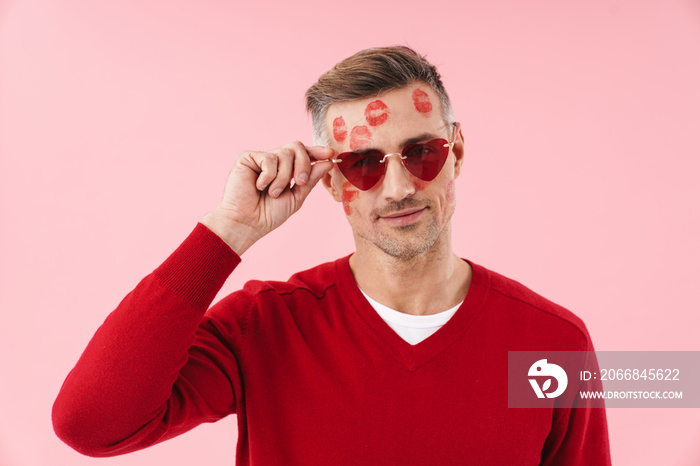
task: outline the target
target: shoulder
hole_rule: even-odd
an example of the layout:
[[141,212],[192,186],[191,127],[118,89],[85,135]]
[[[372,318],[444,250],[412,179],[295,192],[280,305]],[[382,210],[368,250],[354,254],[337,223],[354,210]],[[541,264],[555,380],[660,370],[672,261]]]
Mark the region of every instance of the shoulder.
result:
[[286,281],[273,281],[251,280],[245,283],[242,289],[233,292],[224,297],[208,311],[208,317],[222,322],[233,323],[245,329],[252,318],[256,320],[262,316],[271,316],[294,315],[298,312],[307,313],[318,307],[337,285],[337,264],[348,258],[325,263],[294,274]]
[[268,294],[274,294],[282,297],[293,295],[297,293],[314,297],[319,299],[323,297],[329,288],[334,287],[337,283],[337,277],[336,273],[337,263],[347,259],[342,258],[335,261],[326,262],[308,269],[295,273],[286,281],[268,281],[252,280],[247,282],[243,289],[249,296],[256,296]]
[[480,274],[486,278],[487,293],[491,305],[498,309],[500,318],[504,319],[508,326],[517,328],[522,332],[534,337],[548,339],[561,337],[562,341],[573,342],[582,349],[588,349],[592,346],[591,339],[586,326],[581,318],[568,309],[546,298],[519,282],[479,265],[471,263],[475,274]]

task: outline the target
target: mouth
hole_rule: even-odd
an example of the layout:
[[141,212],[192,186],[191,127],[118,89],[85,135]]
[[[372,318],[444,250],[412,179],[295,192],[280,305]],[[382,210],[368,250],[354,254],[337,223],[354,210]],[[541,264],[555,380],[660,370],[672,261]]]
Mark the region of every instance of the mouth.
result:
[[379,220],[395,225],[405,225],[417,221],[423,214],[427,207],[421,207],[419,208],[415,208],[403,210],[384,215],[379,217]]

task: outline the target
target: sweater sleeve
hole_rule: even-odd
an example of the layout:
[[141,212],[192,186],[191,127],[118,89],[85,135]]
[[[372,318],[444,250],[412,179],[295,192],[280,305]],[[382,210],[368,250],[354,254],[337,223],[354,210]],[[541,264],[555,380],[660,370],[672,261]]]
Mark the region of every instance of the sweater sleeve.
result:
[[234,412],[240,392],[239,366],[233,345],[218,337],[215,325],[207,325],[203,316],[227,278],[241,260],[218,236],[199,223],[194,230],[173,254],[152,273],[144,278],[122,301],[97,331],[63,385],[54,404],[52,416],[55,431],[62,440],[81,453],[92,456],[112,456],[140,449],[179,434],[203,422],[210,422]]

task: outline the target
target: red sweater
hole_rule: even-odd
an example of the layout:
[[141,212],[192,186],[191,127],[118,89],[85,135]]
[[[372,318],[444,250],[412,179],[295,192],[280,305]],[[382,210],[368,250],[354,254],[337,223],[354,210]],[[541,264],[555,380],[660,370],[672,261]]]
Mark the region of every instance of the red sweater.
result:
[[610,465],[606,418],[604,409],[515,409],[507,407],[507,350],[592,350],[591,341],[583,322],[567,310],[540,297],[523,286],[471,262],[473,277],[466,299],[454,316],[436,333],[414,347],[397,335],[365,300],[353,279],[347,257],[294,275],[288,282],[249,282],[243,290],[230,294],[207,311],[215,296],[240,259],[213,233],[201,224],[159,268],[142,280],[100,327],[65,382],[54,405],[53,418],[56,434],[79,452],[94,456],[110,456],[130,452],[176,436],[198,425],[236,413],[238,421],[237,465],[342,465],[531,464]]

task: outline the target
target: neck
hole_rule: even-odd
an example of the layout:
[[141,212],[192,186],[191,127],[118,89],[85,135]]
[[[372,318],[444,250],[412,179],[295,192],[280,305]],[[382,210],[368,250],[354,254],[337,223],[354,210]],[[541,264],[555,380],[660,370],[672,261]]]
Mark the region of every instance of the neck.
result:
[[434,245],[426,251],[411,258],[397,258],[383,252],[373,244],[368,244],[356,238],[357,251],[350,259],[350,266],[358,286],[372,298],[391,308],[404,313],[416,315],[428,315],[438,313],[454,307],[465,298],[471,279],[471,267],[454,253],[451,246],[451,230],[448,224]]

